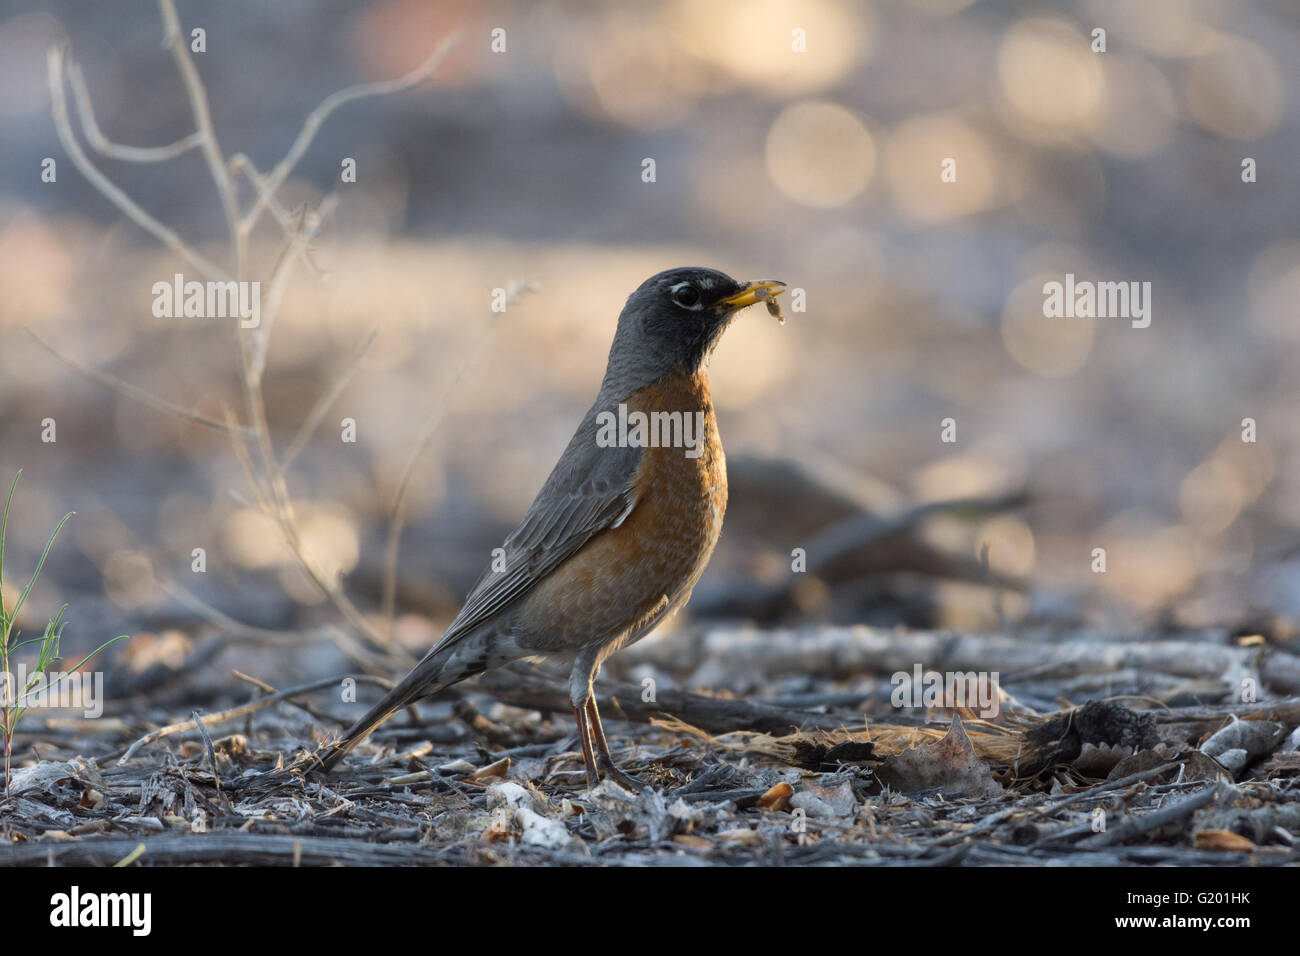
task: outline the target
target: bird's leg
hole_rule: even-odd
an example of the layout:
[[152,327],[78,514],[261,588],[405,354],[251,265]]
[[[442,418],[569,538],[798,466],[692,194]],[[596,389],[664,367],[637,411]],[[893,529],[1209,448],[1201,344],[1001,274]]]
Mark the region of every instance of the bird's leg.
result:
[[593,683],[600,670],[603,645],[593,644],[585,648],[576,655],[569,681],[570,697],[579,726],[589,786],[597,786],[601,772],[622,786],[636,791],[644,789],[644,785],[618,769],[611,758],[594,697]]
[[593,788],[597,786],[599,782],[596,760],[593,755],[590,730],[583,707],[575,705],[573,709],[578,728],[579,740],[584,762],[588,787]]
[[613,761],[603,729],[594,694],[587,698],[585,707],[598,769],[622,786],[635,792],[643,791],[647,786],[636,778],[620,770]]

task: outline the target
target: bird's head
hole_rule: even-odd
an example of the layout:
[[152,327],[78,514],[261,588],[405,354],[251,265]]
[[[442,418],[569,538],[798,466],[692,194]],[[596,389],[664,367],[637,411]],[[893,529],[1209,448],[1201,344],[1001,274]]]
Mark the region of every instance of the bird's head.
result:
[[649,278],[631,294],[619,318],[619,325],[610,357],[609,371],[636,372],[638,386],[679,371],[694,372],[703,365],[724,330],[738,311],[761,301],[773,301],[785,288],[785,283],[774,280],[738,281],[719,271],[700,267],[668,269]]

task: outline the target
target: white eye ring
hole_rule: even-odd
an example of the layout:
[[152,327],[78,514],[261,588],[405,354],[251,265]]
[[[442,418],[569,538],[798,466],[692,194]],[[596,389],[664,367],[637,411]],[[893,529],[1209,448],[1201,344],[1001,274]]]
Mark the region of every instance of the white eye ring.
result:
[[[680,307],[693,311],[700,311],[703,307],[703,301],[699,291],[690,281],[684,281],[673,285],[670,289],[674,303]],[[681,301],[680,295],[687,290],[694,294],[694,302],[690,303]]]

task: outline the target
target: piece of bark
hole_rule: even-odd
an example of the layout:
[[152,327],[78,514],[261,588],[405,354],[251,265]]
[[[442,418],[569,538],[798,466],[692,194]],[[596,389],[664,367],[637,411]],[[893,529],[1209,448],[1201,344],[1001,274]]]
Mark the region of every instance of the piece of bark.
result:
[[1016,767],[1017,777],[1032,777],[1057,764],[1070,764],[1079,757],[1084,744],[1126,746],[1134,751],[1152,748],[1159,744],[1155,716],[1152,712],[1135,712],[1117,701],[1090,701],[1083,706],[1054,716],[1025,734],[1027,751]]

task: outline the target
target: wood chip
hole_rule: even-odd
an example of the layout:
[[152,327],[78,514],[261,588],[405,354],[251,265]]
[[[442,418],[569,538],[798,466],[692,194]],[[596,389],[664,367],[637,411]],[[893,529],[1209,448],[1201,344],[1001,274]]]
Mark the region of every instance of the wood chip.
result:
[[756,805],[760,810],[777,811],[783,811],[787,809],[794,792],[792,787],[787,782],[781,782],[767,790],[758,800]]
[[1253,852],[1258,848],[1251,840],[1230,831],[1218,829],[1196,831],[1195,836],[1195,844],[1198,849],[1231,852]]
[[712,842],[701,837],[688,834],[679,834],[672,838],[673,842],[681,846],[693,849],[700,849],[705,850],[709,849],[713,846]]
[[724,831],[717,834],[720,839],[748,846],[759,846],[763,844],[763,838],[757,830],[746,828],[739,828]]
[[509,757],[504,757],[499,760],[475,771],[469,778],[469,782],[483,784],[495,780],[504,779],[512,765]]

